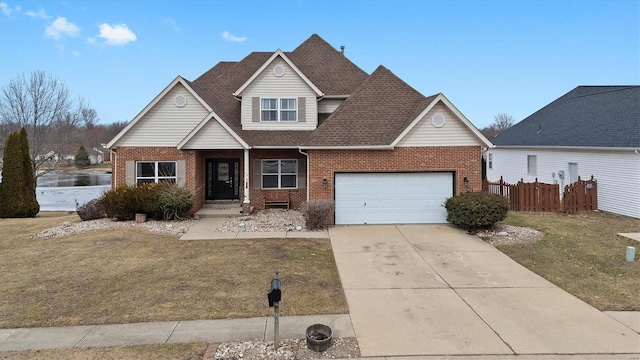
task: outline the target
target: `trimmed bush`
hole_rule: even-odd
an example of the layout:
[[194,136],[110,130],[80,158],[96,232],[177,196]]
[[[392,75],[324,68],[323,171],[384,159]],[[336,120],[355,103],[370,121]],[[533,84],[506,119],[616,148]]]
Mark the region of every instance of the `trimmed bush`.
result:
[[162,219],[167,220],[181,219],[187,215],[189,211],[193,206],[194,202],[193,194],[188,190],[171,183],[161,183],[156,185],[156,202],[162,215]]
[[131,220],[135,219],[136,207],[134,192],[135,187],[126,185],[121,185],[108,191],[103,195],[102,202],[108,217],[120,220]]
[[104,218],[107,216],[101,197],[97,199],[93,199],[79,207],[77,210],[77,212],[82,221],[86,221]]
[[148,219],[169,220],[179,219],[185,216],[193,206],[194,202],[193,195],[187,190],[171,183],[150,183],[137,186],[120,186],[105,193],[102,199],[107,216],[121,220],[133,220],[136,213],[142,213],[146,214]]
[[334,220],[335,202],[330,200],[310,200],[310,201],[303,203],[300,209],[305,220],[307,228],[311,230],[323,229],[333,224]]
[[451,223],[461,227],[468,231],[472,231],[491,228],[498,222],[504,220],[508,211],[508,202],[506,197],[497,194],[493,194],[486,192],[467,192],[451,198],[447,199],[444,205],[448,213],[447,220]]
[[134,218],[136,213],[142,213],[146,214],[148,219],[160,219],[162,214],[157,197],[160,185],[153,183],[144,183],[146,184],[139,185],[132,188],[132,192],[134,199],[134,209],[135,207]]

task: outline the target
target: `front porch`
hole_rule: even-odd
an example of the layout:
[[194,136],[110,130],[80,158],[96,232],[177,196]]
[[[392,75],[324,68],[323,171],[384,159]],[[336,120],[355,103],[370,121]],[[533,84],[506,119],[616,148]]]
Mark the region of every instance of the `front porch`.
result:
[[243,215],[242,206],[241,202],[230,202],[226,203],[206,203],[194,214],[202,219],[203,218],[219,218],[238,217]]
[[278,195],[277,200],[286,195],[288,207],[297,208],[307,199],[307,158],[295,149],[243,150],[222,150],[195,150],[194,178],[195,214],[201,217],[223,217],[249,213],[254,209],[261,209],[272,206],[271,202],[274,194]]

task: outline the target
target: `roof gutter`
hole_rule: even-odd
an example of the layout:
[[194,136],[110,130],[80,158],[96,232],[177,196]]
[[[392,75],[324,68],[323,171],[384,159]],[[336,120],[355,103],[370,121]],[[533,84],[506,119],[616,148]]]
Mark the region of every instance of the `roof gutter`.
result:
[[393,150],[395,146],[389,145],[366,145],[362,146],[301,146],[297,148],[307,150]]
[[526,149],[549,150],[589,150],[596,151],[594,150],[615,151],[633,151],[640,154],[640,148],[636,147],[600,147],[578,146],[539,146],[511,145],[507,146],[499,145],[495,145],[494,149]]

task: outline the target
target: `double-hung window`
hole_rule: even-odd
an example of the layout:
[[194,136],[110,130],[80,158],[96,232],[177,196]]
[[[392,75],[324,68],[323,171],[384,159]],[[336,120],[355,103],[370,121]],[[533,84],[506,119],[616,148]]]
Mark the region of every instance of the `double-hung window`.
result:
[[297,122],[297,98],[262,98],[260,103],[261,105],[261,122]]
[[261,160],[262,187],[264,189],[274,189],[297,188],[298,174],[298,164],[296,159],[288,159],[286,160]]
[[537,156],[535,155],[527,155],[527,174],[530,175],[534,175],[534,177],[537,173]]
[[136,163],[136,184],[140,185],[146,183],[152,183],[167,182],[176,183],[177,179],[176,161],[140,161]]

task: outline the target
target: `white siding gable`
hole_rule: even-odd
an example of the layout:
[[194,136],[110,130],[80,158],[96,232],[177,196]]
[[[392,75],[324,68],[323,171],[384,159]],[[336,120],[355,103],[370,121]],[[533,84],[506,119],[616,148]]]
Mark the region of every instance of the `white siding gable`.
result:
[[338,99],[324,99],[318,102],[318,113],[325,114],[332,113],[346,100]]
[[[176,146],[203,118],[207,116],[208,112],[204,107],[182,84],[178,83],[145,114],[117,141],[117,146]],[[178,95],[183,95],[186,99],[186,105],[182,107],[177,107],[174,103],[174,98]]]
[[[439,101],[400,141],[397,146],[402,147],[446,146],[484,146],[480,139],[445,105]],[[444,125],[437,127],[432,124],[432,117],[437,114],[444,116]]]
[[[315,92],[282,58],[278,57],[271,62],[246,88],[242,92],[242,102],[241,106],[242,126],[243,130],[314,130],[317,126],[317,117],[318,109]],[[252,121],[254,113],[252,106],[254,97],[261,98],[297,98],[302,97],[306,98],[304,106],[304,122],[288,123],[264,123]],[[285,70],[285,74],[279,77],[275,75],[273,70],[275,66],[282,66]]]
[[181,148],[184,149],[243,149],[243,147],[219,122],[214,119],[211,119]]
[[[598,207],[602,210],[633,217],[640,219],[640,156],[632,151],[580,150],[540,149],[522,149],[497,148],[489,150],[487,154],[492,154],[493,169],[487,169],[487,178],[491,181],[498,181],[502,175],[504,181],[514,184],[522,179],[526,182],[533,182],[537,176],[539,182],[560,184],[562,193],[564,186],[570,184],[570,163],[577,164],[577,175],[584,180],[588,179],[593,175],[598,182]],[[536,175],[527,175],[527,155],[536,155]],[[558,173],[564,170],[564,179],[560,179]]]

